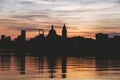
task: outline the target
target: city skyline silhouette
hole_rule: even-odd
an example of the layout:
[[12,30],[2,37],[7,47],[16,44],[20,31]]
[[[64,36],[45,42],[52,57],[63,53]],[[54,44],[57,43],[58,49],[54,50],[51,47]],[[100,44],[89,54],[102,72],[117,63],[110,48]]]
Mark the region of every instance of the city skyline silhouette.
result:
[[[33,29],[36,30],[39,32],[39,35],[35,36],[36,37],[29,39],[31,40],[26,40],[26,30],[21,30],[21,34],[12,41],[10,36],[1,35],[0,46],[0,51],[3,52],[15,52],[20,54],[21,52],[24,53],[28,52],[34,55],[49,56],[51,56],[51,54],[49,54],[49,52],[52,53],[52,56],[79,56],[83,55],[94,56],[98,55],[101,56],[108,56],[107,52],[108,53],[110,53],[109,56],[118,56],[120,51],[119,49],[120,45],[120,36],[117,35],[112,38],[109,38],[108,34],[100,33],[95,34],[96,38],[95,40],[91,38],[85,38],[81,36],[77,36],[71,37],[72,38],[67,37],[67,33],[68,33],[66,25],[64,24],[62,28],[61,34],[63,35],[58,35],[55,30],[53,24],[51,27],[47,36],[44,35],[44,29]],[[103,53],[105,52],[106,54]],[[64,54],[65,53],[67,54]]]
[[120,0],[0,0],[0,80],[45,80],[49,80],[53,79],[58,80],[62,79],[65,80],[120,80]]

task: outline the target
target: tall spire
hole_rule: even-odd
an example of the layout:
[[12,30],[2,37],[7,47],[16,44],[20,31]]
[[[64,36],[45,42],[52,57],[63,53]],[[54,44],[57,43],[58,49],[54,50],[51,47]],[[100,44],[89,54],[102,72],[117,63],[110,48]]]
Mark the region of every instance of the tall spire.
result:
[[66,25],[64,23],[62,31],[62,36],[63,38],[67,38],[67,34]]
[[64,23],[63,29],[66,29],[66,25]]
[[66,27],[65,23],[64,22],[64,27]]
[[52,24],[51,28],[53,31],[54,27],[53,24]]

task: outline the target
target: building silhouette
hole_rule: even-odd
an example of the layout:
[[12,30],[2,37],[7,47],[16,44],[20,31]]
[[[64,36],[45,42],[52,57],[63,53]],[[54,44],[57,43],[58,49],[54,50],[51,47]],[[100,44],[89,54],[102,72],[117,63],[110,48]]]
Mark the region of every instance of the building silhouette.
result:
[[3,52],[10,51],[11,50],[10,46],[11,48],[11,37],[9,36],[1,35],[0,46],[0,51]]
[[5,35],[1,35],[1,41],[4,41],[6,37]]
[[21,34],[16,38],[15,39],[13,42],[13,45],[12,46],[14,51],[17,52],[21,52],[19,51],[24,52],[26,45],[26,31],[25,30],[21,30]]
[[7,38],[6,36],[6,41],[9,42],[11,42],[11,37],[9,35]]
[[55,29],[54,31],[54,26],[52,24],[51,29],[49,32],[48,37],[56,37],[57,35]]
[[96,40],[107,40],[108,38],[108,34],[107,34],[100,33],[96,34]]
[[26,40],[26,31],[25,30],[21,30],[21,35],[19,35],[16,39],[15,37],[15,41],[25,42]]
[[21,30],[21,39],[24,43],[26,40],[26,31],[25,30]]
[[63,38],[67,38],[67,31],[65,23],[62,30],[62,36]]
[[116,35],[115,37],[114,35],[114,39],[120,40],[120,36]]

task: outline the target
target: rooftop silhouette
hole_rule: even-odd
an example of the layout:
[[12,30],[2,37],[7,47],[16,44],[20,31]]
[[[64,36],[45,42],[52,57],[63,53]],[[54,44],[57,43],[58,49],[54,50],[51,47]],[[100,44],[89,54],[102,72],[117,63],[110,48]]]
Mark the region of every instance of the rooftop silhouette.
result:
[[78,56],[85,55],[92,56],[96,55],[103,56],[114,56],[112,55],[118,56],[120,52],[120,48],[119,50],[120,44],[120,36],[117,35],[112,38],[110,38],[109,39],[108,34],[100,33],[98,33],[94,36],[96,36],[96,40],[89,38],[85,38],[81,36],[74,37],[68,38],[67,35],[67,28],[65,24],[64,24],[61,32],[63,33],[60,35],[57,34],[55,30],[53,24],[51,27],[47,36],[44,36],[44,29],[33,29],[39,31],[39,35],[29,40],[26,40],[26,30],[21,30],[21,34],[16,38],[12,41],[10,36],[6,37],[5,35],[1,35],[0,46],[0,52],[5,52],[3,53],[9,52],[7,53],[13,52],[18,53],[22,52],[27,53],[27,52],[33,55],[48,56]]

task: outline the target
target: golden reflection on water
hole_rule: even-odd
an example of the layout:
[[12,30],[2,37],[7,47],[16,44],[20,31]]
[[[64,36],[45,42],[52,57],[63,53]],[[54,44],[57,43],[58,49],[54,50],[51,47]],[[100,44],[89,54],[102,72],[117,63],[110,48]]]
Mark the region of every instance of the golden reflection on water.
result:
[[94,57],[44,57],[26,56],[17,56],[13,55],[5,56],[6,55],[2,56],[1,54],[0,59],[0,80],[17,80],[15,79],[22,80],[36,80],[43,79],[41,80],[47,79],[49,79],[48,80],[53,78],[57,80],[58,79],[63,79],[61,78],[68,79],[73,79],[96,80],[120,80],[120,60],[116,59],[117,60],[109,59],[102,59],[100,60]]

